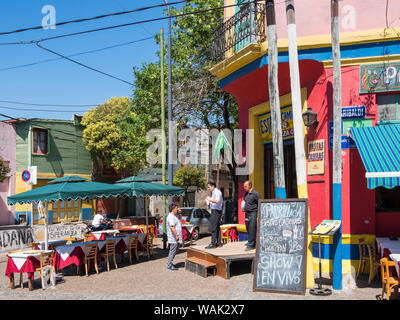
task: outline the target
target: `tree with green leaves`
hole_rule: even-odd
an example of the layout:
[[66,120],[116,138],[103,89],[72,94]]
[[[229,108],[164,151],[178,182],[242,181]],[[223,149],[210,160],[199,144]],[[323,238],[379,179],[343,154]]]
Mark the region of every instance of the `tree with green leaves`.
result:
[[147,149],[150,144],[146,139],[146,134],[149,127],[150,116],[143,113],[139,114],[132,111],[130,107],[130,100],[124,97],[110,99],[92,110],[90,110],[83,116],[81,124],[85,127],[83,131],[83,141],[86,148],[90,153],[96,165],[117,169],[123,177],[136,174],[141,169],[145,167],[146,153]]
[[[172,60],[172,95],[173,99],[172,114],[173,120],[177,121],[179,125],[185,125],[192,128],[225,129],[233,130],[238,127],[238,109],[235,99],[227,93],[220,89],[218,79],[209,72],[210,68],[214,65],[210,49],[212,45],[212,33],[223,20],[223,9],[182,16],[173,20],[173,26],[171,52]],[[146,112],[151,114],[152,124],[159,129],[161,121],[159,114],[160,106],[160,65],[156,63],[144,63],[141,67],[134,69],[135,82],[132,101],[132,110],[139,113]],[[171,7],[171,15],[183,14],[224,6],[224,0],[188,0],[180,9]],[[228,165],[235,187],[237,192],[237,177],[235,173],[236,164]],[[168,66],[164,65],[165,77],[167,79]],[[160,43],[160,36],[156,34],[156,42]]]
[[205,176],[203,170],[195,167],[182,167],[176,171],[173,180],[173,184],[181,187],[185,188],[184,205],[186,206],[188,202],[187,196],[188,188],[191,187],[195,187],[199,189],[205,189],[206,185],[206,181]]

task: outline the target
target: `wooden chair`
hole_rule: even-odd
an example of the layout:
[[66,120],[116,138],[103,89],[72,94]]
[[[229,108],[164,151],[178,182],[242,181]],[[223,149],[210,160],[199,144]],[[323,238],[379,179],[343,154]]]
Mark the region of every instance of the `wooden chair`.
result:
[[42,287],[42,289],[45,289],[44,280],[44,268],[46,267],[50,267],[50,278],[53,285],[55,285],[55,280],[53,276],[53,270],[54,268],[52,264],[53,263],[54,251],[49,251],[51,252],[41,252],[40,255],[40,267],[36,268],[35,271],[38,271],[40,275]]
[[129,242],[127,250],[128,252],[130,262],[132,265],[132,250],[135,250],[135,255],[137,260],[139,260],[138,251],[138,236],[136,235],[131,235],[129,238]]
[[361,272],[365,270],[365,268],[368,263],[369,269],[369,273],[368,286],[369,286],[376,275],[379,274],[378,271],[380,267],[380,262],[378,258],[377,259],[377,254],[375,249],[375,245],[367,244],[364,238],[360,238],[359,240],[359,244],[360,260],[359,267],[357,273],[356,278],[358,278]]
[[98,253],[98,249],[97,244],[85,244],[84,247],[84,261],[86,272],[86,276],[88,276],[88,265],[90,261],[93,261],[95,266],[96,272],[98,275],[99,273],[98,268],[97,257]]
[[389,267],[394,267],[396,262],[390,261],[386,258],[382,258],[380,261],[381,266],[382,288],[382,301],[384,298],[385,290],[387,294],[387,300],[389,300],[391,295],[391,292],[394,287],[395,291],[395,298],[397,299],[398,295],[399,283],[399,281],[395,279],[396,278],[390,276]]
[[107,270],[110,271],[109,261],[109,257],[112,257],[113,259],[114,265],[116,269],[118,268],[117,261],[116,263],[115,246],[115,240],[107,240],[105,246],[105,251],[104,253],[100,253],[100,257],[105,259],[105,261],[107,264]]
[[30,244],[30,248],[33,250],[37,250],[40,244],[41,243],[35,242],[31,242]]
[[221,237],[221,241],[224,243],[229,243],[231,240],[229,233],[230,229],[230,227],[220,227]]
[[146,238],[143,244],[142,245],[142,252],[147,252],[148,259],[150,259],[150,255],[154,255],[153,242],[155,236],[153,235],[155,234],[147,233]]

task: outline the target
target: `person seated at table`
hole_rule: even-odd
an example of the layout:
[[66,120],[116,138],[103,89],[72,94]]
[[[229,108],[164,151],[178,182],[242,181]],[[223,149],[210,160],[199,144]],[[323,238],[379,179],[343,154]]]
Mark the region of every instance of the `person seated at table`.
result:
[[102,210],[98,210],[96,214],[93,218],[91,225],[92,225],[94,231],[98,231],[105,230],[109,227],[108,226],[106,219],[105,219],[102,214]]

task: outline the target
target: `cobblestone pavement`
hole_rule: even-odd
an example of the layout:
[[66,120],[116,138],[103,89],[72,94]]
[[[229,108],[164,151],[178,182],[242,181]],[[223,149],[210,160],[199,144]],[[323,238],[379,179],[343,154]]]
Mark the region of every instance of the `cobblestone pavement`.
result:
[[[357,289],[333,291],[332,295],[325,297],[313,296],[307,292],[305,296],[299,295],[291,295],[262,292],[253,292],[252,288],[253,282],[253,276],[250,271],[250,263],[232,263],[231,279],[227,280],[217,276],[204,278],[185,270],[184,263],[186,256],[186,248],[181,248],[173,262],[179,267],[179,271],[168,271],[166,267],[167,255],[167,250],[162,250],[162,240],[157,238],[157,245],[155,249],[155,256],[149,260],[145,257],[140,257],[140,261],[134,261],[131,266],[127,257],[123,263],[118,264],[118,269],[114,269],[112,262],[110,272],[103,266],[100,270],[100,274],[90,273],[88,277],[84,276],[71,275],[68,269],[65,271],[64,282],[58,283],[55,288],[45,290],[41,289],[40,281],[37,273],[35,273],[34,290],[29,292],[26,276],[24,289],[17,286],[19,275],[16,279],[16,289],[7,288],[8,279],[5,275],[6,261],[5,253],[0,255],[0,300],[20,299],[33,300],[105,300],[194,300],[328,300],[376,300],[376,296],[380,295],[381,291],[379,280],[376,280],[369,288],[366,284],[365,275],[357,284]],[[197,240],[196,245],[207,245],[210,241],[210,237],[206,236]]]

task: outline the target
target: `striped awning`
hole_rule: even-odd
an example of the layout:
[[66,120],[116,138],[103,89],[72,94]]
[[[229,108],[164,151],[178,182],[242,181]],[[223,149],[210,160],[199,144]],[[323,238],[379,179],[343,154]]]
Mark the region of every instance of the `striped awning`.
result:
[[350,135],[355,142],[366,170],[367,185],[368,189],[373,189],[380,186],[390,189],[400,185],[400,125],[380,125],[382,126],[370,127],[351,128]]

